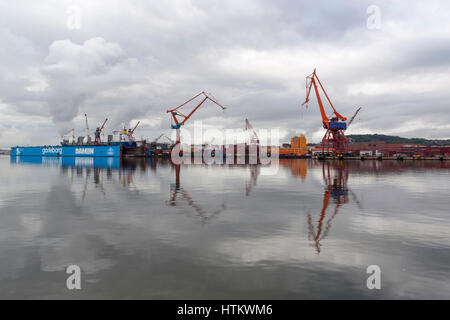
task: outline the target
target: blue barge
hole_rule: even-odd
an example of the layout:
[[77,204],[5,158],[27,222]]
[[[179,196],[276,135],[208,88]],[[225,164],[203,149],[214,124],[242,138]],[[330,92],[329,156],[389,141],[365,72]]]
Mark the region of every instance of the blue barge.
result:
[[18,146],[13,148],[12,146],[10,156],[36,156],[43,157],[41,156],[60,157],[121,157],[123,152],[123,145],[109,145],[105,146],[87,145],[80,145],[70,146],[64,145],[66,146],[47,146],[25,147]]

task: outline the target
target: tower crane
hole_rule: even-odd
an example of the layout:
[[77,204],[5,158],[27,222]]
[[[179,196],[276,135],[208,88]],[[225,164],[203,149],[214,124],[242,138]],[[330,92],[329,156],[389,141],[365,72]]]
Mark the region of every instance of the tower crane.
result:
[[[326,129],[326,132],[322,140],[322,154],[333,154],[339,156],[339,157],[348,152],[348,143],[344,132],[347,128],[346,118],[337,112],[318,77],[315,68],[313,73],[306,77],[306,98],[302,106],[305,105],[309,102],[309,98],[312,88],[314,88],[322,119],[324,129]],[[333,111],[332,115],[328,117],[326,114],[320,95],[318,85],[320,86],[325,96]]]
[[256,132],[250,123],[248,119],[245,119],[245,130],[250,132],[251,137],[250,138],[251,143],[254,144],[256,143],[258,146],[260,141]]
[[106,118],[103,123],[102,126],[97,128],[95,132],[95,142],[94,140],[95,145],[100,145],[101,143],[101,138],[100,136],[103,130],[105,125],[108,120],[108,118]]
[[[166,113],[171,113],[172,118],[174,122],[171,126],[171,128],[176,130],[176,140],[174,148],[180,145],[180,129],[189,119],[200,107],[205,101],[209,100],[219,106],[223,111],[227,108],[223,106],[208,94],[203,91],[174,109],[167,110]],[[187,116],[183,114],[179,111],[182,107],[191,102],[200,96],[204,96],[201,101]]]

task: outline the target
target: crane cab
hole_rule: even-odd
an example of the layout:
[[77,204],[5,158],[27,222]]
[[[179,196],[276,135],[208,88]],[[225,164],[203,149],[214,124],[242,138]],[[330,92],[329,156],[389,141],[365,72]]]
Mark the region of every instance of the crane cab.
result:
[[338,130],[339,129],[346,130],[347,128],[347,124],[346,122],[336,121],[330,121],[329,124],[329,129],[334,129]]

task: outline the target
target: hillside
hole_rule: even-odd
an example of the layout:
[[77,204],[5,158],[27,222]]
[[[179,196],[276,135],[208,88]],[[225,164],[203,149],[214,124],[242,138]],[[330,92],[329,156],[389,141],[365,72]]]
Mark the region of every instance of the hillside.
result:
[[380,134],[365,134],[361,135],[348,135],[347,138],[351,138],[351,141],[358,143],[359,142],[365,142],[384,141],[387,143],[410,143],[421,144],[427,146],[446,146],[444,145],[450,146],[450,139],[446,139],[438,140],[437,139],[433,140],[421,138],[405,138],[397,136],[384,135]]

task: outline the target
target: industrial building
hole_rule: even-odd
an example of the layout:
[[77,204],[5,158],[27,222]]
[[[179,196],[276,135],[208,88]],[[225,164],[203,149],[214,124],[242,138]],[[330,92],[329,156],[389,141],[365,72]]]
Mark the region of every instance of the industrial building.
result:
[[404,143],[400,143],[390,144],[383,141],[376,141],[376,142],[348,144],[349,151],[354,155],[359,156],[367,155],[370,156],[375,156],[379,155],[387,157],[404,156],[415,157],[413,156],[426,157],[438,157],[442,156],[446,157],[450,157],[450,146],[426,146],[418,144]]
[[[376,156],[391,157],[396,157],[400,156],[411,157],[419,157],[436,158],[443,157],[447,158],[450,157],[450,146],[425,146],[420,144],[404,143],[387,143],[383,141],[373,141],[375,142],[353,143],[348,144],[348,151],[350,155],[357,156],[378,157]],[[320,154],[322,149],[321,145],[314,145],[309,148],[312,155]]]
[[308,154],[307,142],[305,136],[301,134],[302,135],[292,137],[291,139],[291,143],[289,144],[283,144],[283,146],[279,148],[279,156],[282,157],[299,157],[304,156]]

